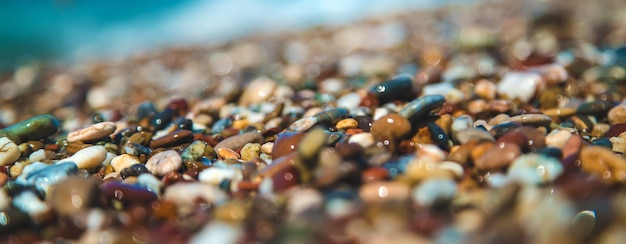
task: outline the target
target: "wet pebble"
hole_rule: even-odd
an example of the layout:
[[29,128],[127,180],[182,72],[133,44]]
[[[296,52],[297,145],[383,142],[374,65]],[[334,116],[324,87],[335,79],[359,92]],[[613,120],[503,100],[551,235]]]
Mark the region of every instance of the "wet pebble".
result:
[[59,161],[55,164],[58,164],[68,162],[72,162],[76,164],[79,169],[91,169],[101,165],[101,164],[106,158],[106,150],[104,146],[96,145],[97,146],[92,146],[82,149],[71,156]]
[[120,172],[129,167],[136,164],[140,164],[139,160],[136,156],[127,154],[123,154],[113,158],[110,163],[110,164],[116,172]]
[[77,165],[71,162],[63,162],[48,166],[41,167],[30,172],[28,174],[25,178],[25,183],[34,186],[39,190],[47,192],[50,186],[68,177],[69,176],[77,174],[78,170]]
[[86,141],[92,141],[101,139],[109,136],[116,130],[117,126],[115,122],[100,122],[84,128],[74,131],[70,132],[67,136],[67,142]]
[[549,127],[552,122],[552,120],[549,116],[541,114],[525,114],[523,115],[519,115],[508,118],[500,123],[516,122],[521,124],[525,126],[533,126],[537,127],[540,126],[544,126]]
[[373,123],[370,132],[374,137],[380,139],[389,137],[395,139],[401,139],[409,135],[411,131],[411,123],[404,117],[398,114],[390,114],[380,118]]
[[508,175],[512,178],[525,183],[536,185],[546,184],[554,181],[563,171],[563,166],[557,159],[543,155],[530,153],[532,154],[526,154],[519,157],[513,161],[508,170]]
[[[9,126],[3,129],[3,131],[7,131],[18,137],[22,141],[26,141],[43,139],[48,137],[52,135],[57,132],[60,128],[60,123],[58,119],[48,114],[39,115],[17,123]],[[21,143],[17,142],[13,141],[16,143]]]
[[279,134],[278,134],[277,138],[273,145],[272,152],[272,159],[276,159],[289,154],[295,152],[305,134],[298,132],[284,132]]
[[119,175],[124,179],[128,177],[136,177],[142,174],[149,174],[150,172],[146,167],[144,164],[137,163],[127,167],[119,171],[120,173]]
[[145,165],[148,170],[152,173],[156,175],[162,176],[170,172],[178,170],[182,165],[182,159],[180,155],[176,151],[172,150],[168,150],[156,154],[149,158]]
[[417,98],[409,103],[403,108],[398,113],[410,121],[418,121],[428,115],[433,111],[441,108],[445,104],[446,100],[444,96],[438,95],[428,95]]
[[261,133],[254,131],[248,132],[241,134],[235,135],[227,138],[218,143],[214,148],[216,151],[221,148],[225,148],[236,151],[240,151],[242,147],[248,143],[264,143],[265,141],[263,136]]
[[383,82],[371,88],[369,91],[376,95],[380,103],[383,104],[395,100],[406,101],[410,100],[413,96],[413,84],[412,79],[408,76],[402,76]]
[[0,139],[0,166],[3,166],[12,164],[17,160],[18,160],[20,156],[20,152],[17,145],[7,137],[3,137],[1,138]]
[[475,140],[482,141],[480,140],[491,141],[495,141],[495,138],[488,132],[484,130],[473,128],[466,128],[457,132],[455,140],[456,141],[460,144],[465,144],[469,141],[471,140]]
[[178,130],[160,137],[151,141],[149,145],[150,145],[150,148],[154,148],[174,146],[190,142],[193,140],[193,135],[192,131],[186,130]]

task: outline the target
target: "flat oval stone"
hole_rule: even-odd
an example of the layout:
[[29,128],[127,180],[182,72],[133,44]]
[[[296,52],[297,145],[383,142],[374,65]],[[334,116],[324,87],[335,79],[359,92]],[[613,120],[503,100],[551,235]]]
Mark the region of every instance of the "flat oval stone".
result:
[[464,144],[472,140],[476,140],[480,141],[482,140],[491,141],[495,141],[495,138],[488,132],[487,131],[475,128],[467,128],[457,132],[455,140],[460,144]]
[[183,162],[196,161],[204,156],[205,151],[208,145],[207,143],[203,141],[197,140],[192,143],[186,148],[185,149],[181,155]]
[[96,205],[99,199],[100,191],[98,182],[93,178],[76,177],[70,177],[60,181],[52,187],[49,195],[46,199],[54,210],[61,215],[66,216],[70,216],[84,210]]
[[156,154],[149,158],[145,165],[151,173],[157,175],[162,176],[170,172],[178,170],[182,165],[182,159],[180,155],[176,151],[172,150],[168,150]]
[[123,154],[113,158],[110,163],[110,164],[116,172],[120,172],[126,168],[136,164],[140,164],[140,162],[137,156],[127,154]]
[[60,123],[54,116],[47,114],[39,115],[28,119],[9,126],[3,129],[12,133],[19,137],[23,141],[38,140],[46,138],[50,136],[58,131],[60,127]]
[[383,82],[371,88],[370,92],[376,95],[381,104],[384,104],[394,100],[407,101],[414,97],[413,90],[413,82],[410,76],[401,76],[396,78]]
[[246,85],[245,89],[242,94],[239,101],[239,106],[247,106],[251,104],[257,104],[265,101],[270,98],[274,92],[274,90],[278,87],[276,81],[266,78],[257,78]]
[[434,110],[441,108],[445,104],[446,100],[444,96],[438,95],[427,95],[418,98],[412,101],[400,110],[399,114],[406,118],[410,121],[418,121],[428,115]]
[[305,135],[305,133],[295,132],[283,132],[278,134],[277,138],[273,145],[272,152],[272,159],[276,159],[284,156],[296,151],[299,144],[302,139]]
[[38,189],[42,191],[47,191],[51,185],[64,179],[71,175],[75,175],[78,171],[76,164],[72,162],[62,162],[35,170],[29,173],[25,179],[27,184],[33,185]]
[[557,159],[538,154],[531,154],[533,153],[523,155],[514,160],[508,170],[508,175],[513,178],[525,183],[537,185],[553,182],[563,171],[563,166]]
[[65,159],[58,161],[56,164],[67,162],[72,162],[76,164],[79,169],[91,169],[101,165],[101,164],[106,158],[106,150],[103,146],[97,145],[95,146],[91,146],[80,150],[73,155]]
[[404,117],[399,114],[388,114],[373,122],[370,132],[375,138],[383,138],[389,136],[394,139],[401,139],[409,135],[411,131],[411,123]]
[[516,122],[526,126],[544,126],[549,127],[552,122],[552,120],[549,116],[541,114],[522,114],[524,115],[519,115],[508,118],[500,123]]
[[100,122],[84,128],[68,133],[67,140],[68,142],[87,141],[92,141],[101,139],[109,136],[116,130],[117,126],[115,122]]
[[173,146],[182,144],[190,142],[193,140],[193,135],[192,131],[186,130],[178,130],[173,132],[154,140],[150,142],[150,148],[156,148]]
[[508,167],[521,153],[519,146],[511,143],[500,143],[493,147],[492,147],[479,157],[474,163],[477,169],[483,170],[503,168],[504,167]]
[[18,160],[20,156],[20,152],[17,145],[7,137],[3,137],[1,138],[0,139],[0,166],[4,166],[13,164],[14,162]]
[[261,133],[254,131],[250,131],[252,132],[248,132],[232,136],[225,139],[218,143],[213,149],[218,150],[221,148],[227,148],[234,151],[240,151],[242,147],[248,143],[264,143],[265,139]]
[[104,195],[110,198],[115,199],[127,204],[134,203],[149,203],[157,200],[157,195],[153,192],[146,188],[138,185],[127,184],[115,181],[109,181],[100,186],[101,189]]
[[143,164],[137,163],[125,168],[120,171],[120,176],[124,179],[128,177],[136,177],[142,174],[150,173],[150,172]]

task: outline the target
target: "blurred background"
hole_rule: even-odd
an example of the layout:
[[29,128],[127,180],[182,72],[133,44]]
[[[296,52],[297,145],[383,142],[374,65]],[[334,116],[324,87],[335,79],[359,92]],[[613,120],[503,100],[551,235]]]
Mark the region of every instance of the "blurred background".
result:
[[289,31],[319,25],[335,25],[375,15],[417,9],[433,8],[453,3],[478,1],[440,0],[345,0],[339,1],[299,0],[162,0],[158,1],[144,0],[123,1],[117,0],[40,0],[36,1],[2,0],[0,4],[0,70],[12,69],[21,63],[37,60],[65,61],[89,58],[115,58],[156,48],[187,45],[209,45],[259,33]]

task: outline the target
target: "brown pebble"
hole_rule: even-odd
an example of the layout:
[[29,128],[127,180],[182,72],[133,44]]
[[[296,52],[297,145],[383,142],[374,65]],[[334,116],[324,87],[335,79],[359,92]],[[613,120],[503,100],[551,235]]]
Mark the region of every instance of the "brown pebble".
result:
[[272,159],[276,159],[284,156],[296,151],[299,144],[302,139],[305,135],[304,133],[296,132],[284,132],[279,134],[273,146],[272,151]]
[[239,153],[231,149],[227,148],[218,148],[216,151],[220,158],[225,159],[239,159],[240,157]]
[[370,133],[376,138],[382,138],[387,136],[387,135],[394,139],[401,139],[409,135],[411,131],[411,123],[407,119],[402,116],[398,114],[388,114],[373,122]]
[[497,143],[504,143],[517,145],[519,149],[520,149],[525,152],[528,151],[529,143],[528,137],[523,133],[519,131],[511,131],[501,136],[496,142]]
[[385,181],[373,181],[375,182],[370,182],[361,186],[359,192],[359,196],[364,202],[369,204],[373,203],[394,202],[401,202],[408,201],[410,193],[410,187],[406,184],[400,182],[394,181],[389,182]]
[[192,131],[188,130],[179,130],[175,131],[150,142],[150,147],[152,148],[169,147],[178,145],[191,142],[193,140],[193,136]]
[[253,130],[252,132],[247,132],[242,134],[234,135],[223,140],[218,143],[214,148],[217,152],[221,148],[226,148],[234,151],[238,151],[248,143],[265,143],[264,138],[262,134]]
[[625,104],[621,104],[619,105],[614,107],[609,110],[607,117],[611,125],[615,124],[624,123],[626,122],[626,106]]
[[521,155],[520,149],[518,145],[511,143],[507,143],[501,142],[496,144],[496,146],[489,149],[484,154],[474,161],[474,163],[477,169],[482,170],[495,169],[507,167],[512,163],[514,159]]
[[545,147],[545,138],[546,134],[542,131],[536,128],[528,126],[524,126],[516,129],[514,131],[520,132],[526,135],[528,139],[528,146],[530,150],[534,150]]
[[471,158],[474,163],[488,151],[492,148],[496,146],[497,145],[493,142],[487,141],[482,141],[476,145],[470,153]]
[[[5,185],[9,178],[9,175],[5,172],[0,172],[0,187],[3,187]],[[4,168],[3,166],[2,168]]]
[[387,169],[383,167],[372,167],[363,171],[361,177],[362,177],[362,181],[365,182],[383,181],[388,179],[390,175]]
[[340,130],[345,129],[351,129],[358,128],[358,123],[355,119],[349,118],[341,120],[335,125],[336,128]]

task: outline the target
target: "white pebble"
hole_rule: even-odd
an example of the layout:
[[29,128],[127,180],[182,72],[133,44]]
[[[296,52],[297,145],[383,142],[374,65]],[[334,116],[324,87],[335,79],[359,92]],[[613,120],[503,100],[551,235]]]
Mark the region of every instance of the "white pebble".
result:
[[77,165],[78,169],[89,169],[94,168],[101,165],[101,164],[106,158],[106,151],[104,147],[105,146],[98,145],[94,146],[91,146],[80,150],[70,157],[56,162],[56,164],[67,162],[73,162]]
[[532,153],[530,154],[522,155],[513,161],[508,170],[508,175],[512,178],[524,183],[533,184],[542,184],[551,182],[557,178],[563,171],[563,167],[559,161],[554,158]]
[[295,189],[289,192],[290,193],[288,197],[287,208],[288,211],[292,217],[296,217],[307,210],[321,207],[324,201],[324,199],[320,192],[314,189],[308,188],[303,189]]
[[20,156],[20,152],[17,145],[12,141],[6,137],[2,137],[1,139],[0,137],[0,166],[4,166],[9,165],[13,163],[17,160],[18,160]]
[[435,178],[433,179],[429,179],[418,185],[414,188],[412,196],[413,201],[423,206],[430,206],[438,201],[451,199],[456,194],[457,190],[457,184],[453,180],[447,179]]
[[27,213],[32,216],[32,215],[36,215],[47,212],[49,208],[47,204],[39,199],[32,191],[25,191],[13,198],[13,205],[17,208],[23,212]]
[[240,181],[243,177],[242,172],[239,170],[232,168],[209,167],[205,169],[199,173],[198,178],[199,181],[207,183],[214,185],[218,185],[224,180]]
[[525,72],[507,72],[498,84],[497,87],[498,94],[505,95],[509,99],[514,99],[516,98],[525,103],[531,100],[535,93],[537,87],[541,86],[542,79],[541,76],[535,73]]
[[244,232],[240,225],[236,225],[220,221],[211,221],[200,230],[196,235],[192,237],[189,243],[194,244],[217,243],[239,243],[243,237]]
[[545,140],[546,146],[550,147],[554,147],[562,149],[564,148],[566,143],[572,135],[572,133],[568,131],[555,129],[546,136]]
[[161,191],[160,190],[162,186],[162,182],[155,176],[151,174],[149,174],[143,173],[145,174],[140,174],[137,178],[137,184],[141,186],[145,187],[149,190],[157,194],[157,196],[160,196]]
[[351,137],[348,139],[348,143],[356,143],[360,145],[365,148],[367,148],[374,144],[374,138],[372,134],[371,133],[363,132],[365,133],[360,133],[349,136]]
[[167,187],[162,198],[173,203],[182,209],[191,208],[196,204],[196,199],[202,200],[208,203],[215,203],[219,205],[227,200],[227,195],[216,186],[199,182],[193,182],[189,183],[176,183]]
[[342,96],[338,99],[337,100],[337,106],[350,109],[358,107],[361,101],[361,97],[355,92],[351,92],[353,93],[348,93]]
[[180,155],[176,151],[172,150],[168,150],[156,154],[149,158],[145,165],[148,170],[153,174],[159,175],[161,176],[166,174],[170,172],[178,170],[182,165],[182,159]]
[[122,170],[135,164],[139,164],[140,162],[138,158],[136,156],[127,154],[123,154],[118,156],[117,156],[111,160],[110,164],[116,172],[121,172]]
[[40,149],[36,151],[35,151],[29,155],[29,161],[33,162],[42,161],[46,159],[45,151],[44,149]]

